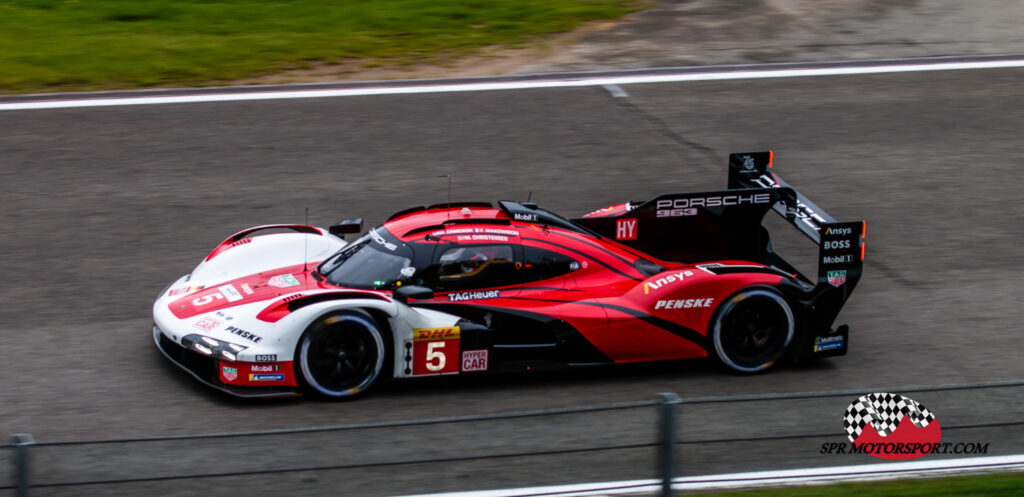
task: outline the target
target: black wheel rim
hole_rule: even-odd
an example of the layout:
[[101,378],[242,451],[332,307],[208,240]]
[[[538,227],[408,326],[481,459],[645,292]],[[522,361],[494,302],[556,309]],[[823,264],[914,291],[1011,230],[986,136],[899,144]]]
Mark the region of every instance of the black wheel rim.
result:
[[790,331],[789,316],[776,300],[765,296],[754,296],[738,302],[723,318],[721,325],[721,335],[722,345],[731,361],[742,367],[751,368],[759,367],[775,360],[785,347]]
[[376,374],[376,368],[379,353],[374,336],[369,330],[359,324],[348,322],[344,322],[319,329],[311,334],[306,359],[310,373],[318,384],[325,389],[338,392],[361,386]]

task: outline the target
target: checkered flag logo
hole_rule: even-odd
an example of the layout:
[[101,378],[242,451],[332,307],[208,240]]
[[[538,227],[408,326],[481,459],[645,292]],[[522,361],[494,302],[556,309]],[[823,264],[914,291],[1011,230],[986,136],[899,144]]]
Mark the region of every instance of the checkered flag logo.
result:
[[914,425],[919,428],[927,427],[935,418],[924,406],[911,399],[898,394],[884,393],[873,393],[861,397],[848,407],[844,421],[844,426],[851,442],[855,442],[860,436],[865,426],[870,423],[876,431],[883,437],[887,436],[895,431],[904,417],[909,416]]

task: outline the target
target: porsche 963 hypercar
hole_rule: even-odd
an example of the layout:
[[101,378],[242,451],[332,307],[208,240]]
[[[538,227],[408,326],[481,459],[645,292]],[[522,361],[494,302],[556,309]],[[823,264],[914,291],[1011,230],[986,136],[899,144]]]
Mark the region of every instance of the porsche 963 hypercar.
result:
[[[799,361],[846,354],[849,338],[848,326],[831,326],[860,278],[864,253],[864,221],[838,222],[773,173],[771,152],[731,154],[727,190],[663,195],[647,201],[620,203],[569,221],[530,202],[459,202],[403,210],[348,243],[344,237],[361,233],[362,219],[347,220],[325,229],[302,224],[252,227],[228,237],[190,272],[168,286],[154,303],[153,339],[168,358],[206,384],[238,396],[282,396],[306,392],[332,398],[354,397],[384,380],[436,375],[461,375],[705,357],[711,356],[738,373],[765,371],[784,356]],[[772,209],[818,245],[817,275],[804,275],[774,252],[763,218]]]

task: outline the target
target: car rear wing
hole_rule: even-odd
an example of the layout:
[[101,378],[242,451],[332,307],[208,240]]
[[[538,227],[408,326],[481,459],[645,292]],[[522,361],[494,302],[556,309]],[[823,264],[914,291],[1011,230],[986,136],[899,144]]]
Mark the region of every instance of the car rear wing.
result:
[[[572,221],[602,235],[661,259],[690,263],[730,259],[750,260],[774,267],[788,274],[795,275],[820,289],[840,289],[844,299],[860,279],[864,249],[865,221],[839,222],[772,171],[773,152],[731,153],[729,160],[728,190],[669,194],[643,202],[633,202],[597,211]],[[773,210],[819,246],[817,278],[805,276],[773,251],[768,231],[761,224],[768,210]]]
[[819,246],[817,285],[846,286],[850,291],[860,278],[865,251],[866,222],[862,220],[854,222],[839,222],[773,172],[773,151],[730,154],[729,161],[728,188],[740,190],[751,189],[776,189],[785,190],[782,201],[775,203],[771,208],[777,213],[815,242]]

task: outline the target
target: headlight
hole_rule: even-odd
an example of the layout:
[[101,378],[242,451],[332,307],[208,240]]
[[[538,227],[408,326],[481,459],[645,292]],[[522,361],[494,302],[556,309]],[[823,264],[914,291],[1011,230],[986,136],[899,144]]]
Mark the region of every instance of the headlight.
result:
[[208,356],[219,356],[234,362],[237,358],[237,353],[246,349],[247,347],[236,344],[218,340],[208,337],[196,334],[191,334],[182,338],[181,343],[185,347]]

